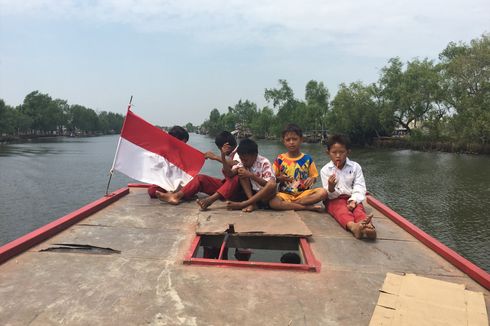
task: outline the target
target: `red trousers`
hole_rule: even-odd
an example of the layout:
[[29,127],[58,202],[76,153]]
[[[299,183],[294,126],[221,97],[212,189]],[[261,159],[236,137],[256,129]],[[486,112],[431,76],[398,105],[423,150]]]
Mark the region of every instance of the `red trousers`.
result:
[[354,222],[356,223],[362,221],[367,218],[364,208],[362,204],[357,204],[356,208],[351,212],[347,207],[348,197],[340,197],[333,199],[328,199],[327,204],[327,211],[342,227],[346,228],[348,222]]
[[211,195],[218,192],[224,200],[241,198],[242,193],[240,185],[238,176],[237,175],[231,178],[221,179],[216,178],[212,177],[206,175],[198,174],[187,184],[181,190],[184,194],[184,199],[187,200],[191,199],[193,196],[199,192],[202,192]]
[[152,198],[157,198],[156,193],[156,191],[163,192],[167,192],[166,190],[156,185],[150,185],[152,186],[148,187],[148,195]]

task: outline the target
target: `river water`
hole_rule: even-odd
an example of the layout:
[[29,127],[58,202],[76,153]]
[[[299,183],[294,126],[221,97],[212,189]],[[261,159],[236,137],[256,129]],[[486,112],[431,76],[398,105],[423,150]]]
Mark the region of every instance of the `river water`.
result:
[[[368,191],[422,229],[486,270],[490,272],[490,220],[487,208],[490,196],[490,156],[478,156],[448,153],[435,153],[404,150],[354,149],[350,157],[362,165],[366,180]],[[88,138],[58,138],[38,140],[21,144],[0,145],[0,246],[80,207],[103,196],[106,188],[108,177],[118,139],[118,135]],[[303,144],[302,150],[312,155],[319,170],[328,160],[321,144]],[[259,141],[259,153],[273,160],[278,153],[285,151],[280,142]],[[217,151],[212,139],[201,135],[191,134],[190,144],[202,151],[212,150]],[[133,180],[117,173],[112,179],[110,190],[114,190],[124,186]],[[213,161],[205,163],[202,173],[220,176],[220,166]]]

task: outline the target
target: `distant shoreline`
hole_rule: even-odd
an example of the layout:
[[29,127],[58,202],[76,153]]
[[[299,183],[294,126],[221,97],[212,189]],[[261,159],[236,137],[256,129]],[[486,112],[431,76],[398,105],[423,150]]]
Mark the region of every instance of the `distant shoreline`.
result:
[[113,134],[96,134],[72,135],[74,136],[66,135],[32,135],[10,136],[12,135],[6,136],[0,136],[0,145],[14,144],[19,143],[25,143],[29,142],[33,140],[39,139],[72,138],[98,137],[101,136],[116,135],[115,133]]
[[424,141],[410,140],[409,138],[405,138],[385,137],[387,138],[375,139],[370,147],[379,148],[406,149],[428,152],[442,152],[455,153],[479,155],[481,154],[486,155],[490,155],[490,144],[461,143],[444,141],[430,141],[426,140]]
[[[361,146],[355,145],[355,147],[366,148],[372,148],[407,149],[426,152],[442,152],[466,154],[479,155],[490,155],[490,144],[455,143],[453,142],[431,141],[417,141],[406,138],[384,137],[379,139],[374,139],[371,145],[367,145]],[[68,135],[33,135],[11,136],[0,136],[0,145],[4,145],[20,143],[26,143],[36,139],[63,138],[76,138],[95,137],[112,135],[116,135],[115,133],[113,134],[104,134]],[[268,139],[261,139],[259,140],[273,141],[277,141],[280,139],[274,138],[270,138]],[[207,134],[203,134],[204,136],[213,138]],[[321,142],[310,142],[313,143],[317,143],[321,144]]]

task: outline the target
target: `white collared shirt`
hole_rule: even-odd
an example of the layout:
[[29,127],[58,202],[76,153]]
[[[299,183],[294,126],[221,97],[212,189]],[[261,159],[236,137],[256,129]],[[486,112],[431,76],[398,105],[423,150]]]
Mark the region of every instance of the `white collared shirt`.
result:
[[328,199],[333,199],[343,195],[350,196],[348,201],[355,200],[358,204],[365,200],[366,189],[365,180],[363,175],[361,166],[357,163],[347,158],[343,168],[339,170],[332,161],[326,164],[321,170],[322,186],[328,191],[328,180],[331,175],[335,173],[336,174],[337,182],[334,192],[328,192]]

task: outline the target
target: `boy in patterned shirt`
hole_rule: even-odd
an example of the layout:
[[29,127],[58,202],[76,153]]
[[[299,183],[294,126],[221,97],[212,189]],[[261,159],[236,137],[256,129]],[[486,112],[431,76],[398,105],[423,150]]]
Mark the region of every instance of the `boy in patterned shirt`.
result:
[[274,162],[273,167],[279,187],[279,191],[273,199],[269,203],[270,207],[277,210],[303,210],[322,211],[322,205],[313,205],[327,198],[327,192],[322,188],[311,188],[318,177],[318,172],[311,156],[300,151],[300,146],[303,140],[302,131],[300,127],[295,124],[288,124],[282,133],[282,141],[289,152],[278,155]]
[[228,209],[240,209],[245,212],[251,212],[256,209],[258,204],[266,204],[275,196],[276,190],[276,181],[271,166],[270,161],[266,158],[258,154],[258,146],[253,140],[245,139],[240,142],[237,151],[239,162],[231,168],[231,171],[223,171],[225,174],[238,175],[240,179],[240,184],[247,198],[246,200],[240,202],[232,201],[227,202]]

